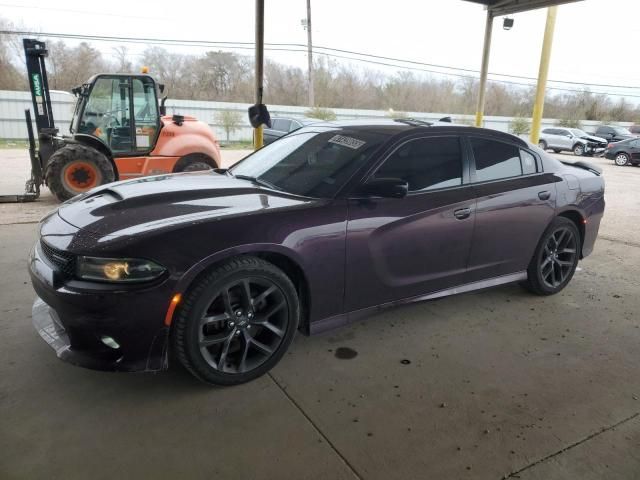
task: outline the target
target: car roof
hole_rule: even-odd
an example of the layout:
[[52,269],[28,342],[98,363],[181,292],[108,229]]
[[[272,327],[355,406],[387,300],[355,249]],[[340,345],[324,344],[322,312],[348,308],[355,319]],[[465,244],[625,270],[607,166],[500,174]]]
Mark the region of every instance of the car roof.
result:
[[500,140],[512,142],[526,148],[528,147],[527,143],[520,137],[507,133],[492,129],[469,126],[437,121],[433,122],[422,121],[411,119],[397,119],[376,118],[372,119],[339,120],[320,122],[324,127],[348,128],[354,130],[365,130],[372,127],[378,130],[386,130],[391,134],[406,132],[417,132],[424,131],[448,134],[490,136]]

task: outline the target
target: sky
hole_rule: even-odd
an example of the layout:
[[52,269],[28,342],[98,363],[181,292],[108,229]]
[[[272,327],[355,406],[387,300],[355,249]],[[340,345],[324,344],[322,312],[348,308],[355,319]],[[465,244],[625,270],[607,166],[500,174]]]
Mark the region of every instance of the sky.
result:
[[[483,6],[459,0],[397,0],[393,1],[351,0],[312,0],[313,44],[317,45],[478,71],[481,60],[485,14]],[[90,2],[74,0],[58,0],[51,2],[28,0],[0,0],[0,15],[21,27],[38,32],[233,42],[254,42],[254,0],[219,1],[113,0],[106,2]],[[592,91],[623,95],[636,104],[640,99],[640,69],[637,40],[640,36],[640,0],[586,0],[559,6],[549,76],[552,80],[631,86],[635,88],[591,87]],[[495,19],[489,72],[528,77],[537,77],[546,10],[541,9],[514,15],[515,25],[509,32],[502,29],[502,18]],[[265,39],[266,43],[287,43],[306,44],[306,33],[300,22],[306,15],[306,0],[266,0]],[[306,54],[302,52],[267,52],[266,57],[280,62],[306,68]],[[351,61],[350,63],[392,74],[401,69]],[[168,47],[169,50],[200,55],[204,47]],[[115,44],[107,42],[90,42],[105,54],[110,55]],[[128,45],[132,58],[140,55],[145,45]],[[581,89],[581,85],[566,85],[550,83],[550,87]],[[238,53],[253,54],[250,47]],[[452,71],[439,68],[419,67],[439,71]]]

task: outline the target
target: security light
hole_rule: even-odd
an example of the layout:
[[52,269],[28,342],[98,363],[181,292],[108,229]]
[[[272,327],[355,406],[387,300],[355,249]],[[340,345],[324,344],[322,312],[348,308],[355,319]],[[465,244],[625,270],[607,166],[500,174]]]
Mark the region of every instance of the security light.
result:
[[514,23],[514,19],[509,17],[505,17],[503,20],[503,29],[505,30],[509,30],[513,27]]

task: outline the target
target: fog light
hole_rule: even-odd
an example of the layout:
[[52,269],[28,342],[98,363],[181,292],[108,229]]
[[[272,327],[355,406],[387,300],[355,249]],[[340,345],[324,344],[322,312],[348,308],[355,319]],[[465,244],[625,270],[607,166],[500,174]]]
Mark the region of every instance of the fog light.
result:
[[113,349],[118,349],[121,347],[120,346],[112,337],[108,336],[101,336],[101,341],[107,346]]

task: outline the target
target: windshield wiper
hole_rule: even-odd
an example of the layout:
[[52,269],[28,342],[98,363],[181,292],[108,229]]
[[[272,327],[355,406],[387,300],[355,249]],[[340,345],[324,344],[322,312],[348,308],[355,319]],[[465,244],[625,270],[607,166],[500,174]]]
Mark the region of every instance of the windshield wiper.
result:
[[238,174],[240,175],[234,175],[234,177],[238,179],[247,180],[259,185],[266,187],[273,190],[282,191],[282,189],[277,187],[269,182],[266,181],[257,177],[246,175]]

